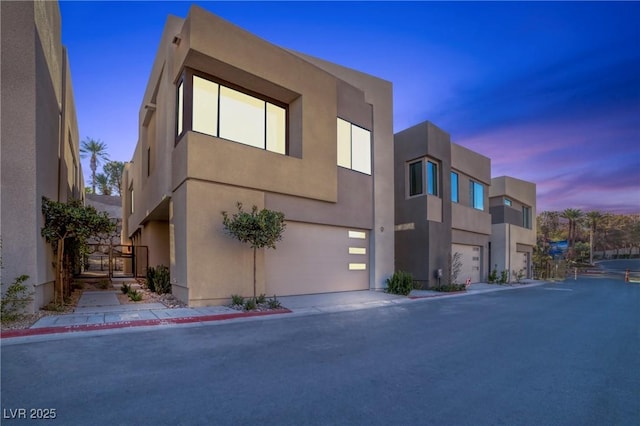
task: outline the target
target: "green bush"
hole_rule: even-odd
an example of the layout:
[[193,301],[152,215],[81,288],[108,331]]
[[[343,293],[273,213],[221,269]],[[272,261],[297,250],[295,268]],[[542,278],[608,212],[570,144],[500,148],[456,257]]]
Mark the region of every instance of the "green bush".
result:
[[406,272],[402,271],[397,271],[391,277],[386,280],[387,287],[386,292],[391,294],[406,295],[410,293],[413,288],[413,279],[412,275]]
[[490,273],[488,277],[488,282],[491,283],[496,283],[498,280],[497,263],[494,268]]
[[258,304],[262,304],[266,303],[266,295],[264,294],[260,294],[256,299],[256,303]]
[[124,294],[128,294],[131,290],[131,286],[129,284],[123,283],[121,287],[121,292]]
[[503,270],[500,277],[499,284],[504,284],[508,283],[509,279],[508,276],[508,272],[507,270]]
[[135,302],[141,301],[143,297],[143,294],[137,290],[133,289],[132,289],[127,293],[130,300],[131,300]]
[[231,297],[232,301],[232,305],[244,305],[244,297],[243,297],[239,295],[232,295]]
[[154,268],[152,267],[147,268],[147,286],[149,290],[159,294],[171,293],[171,289],[170,276],[169,268],[163,265],[159,265]]
[[151,267],[147,267],[146,281],[146,285],[148,289],[152,292],[155,292],[155,288],[154,284],[155,280],[155,268]]
[[269,308],[272,309],[278,309],[282,307],[281,303],[277,300],[276,296],[274,294],[273,298],[270,298],[267,302]]
[[28,291],[28,287],[23,283],[30,278],[28,275],[21,275],[15,279],[13,283],[8,287],[0,302],[0,317],[2,321],[12,321],[18,319],[22,314],[22,310],[31,302],[33,293]]
[[451,292],[466,291],[466,285],[464,284],[451,284],[447,285],[442,285],[431,288],[430,289],[435,291],[442,292]]
[[250,298],[246,300],[244,304],[244,310],[247,311],[255,310],[257,308],[256,299],[252,298]]

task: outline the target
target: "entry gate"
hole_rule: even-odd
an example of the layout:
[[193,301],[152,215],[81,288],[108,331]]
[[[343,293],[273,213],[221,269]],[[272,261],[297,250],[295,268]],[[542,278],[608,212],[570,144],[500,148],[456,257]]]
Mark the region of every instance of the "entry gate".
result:
[[123,277],[130,278],[145,277],[148,265],[148,246],[142,246],[112,245],[98,244],[88,244],[88,252],[84,258],[82,275],[102,276],[111,278]]

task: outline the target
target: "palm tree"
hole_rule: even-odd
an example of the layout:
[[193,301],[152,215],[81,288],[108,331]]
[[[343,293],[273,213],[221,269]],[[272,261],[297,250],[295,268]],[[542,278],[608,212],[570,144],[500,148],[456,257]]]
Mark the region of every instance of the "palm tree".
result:
[[111,186],[109,182],[108,176],[102,173],[98,173],[95,178],[95,182],[97,185],[99,190],[102,195],[112,195]]
[[90,157],[90,168],[92,172],[92,192],[96,194],[96,174],[97,166],[103,161],[108,161],[107,146],[105,142],[87,137],[81,144],[80,149],[80,154],[81,158]]
[[569,221],[568,244],[570,252],[573,247],[576,235],[576,226],[578,221],[582,218],[583,214],[580,209],[576,209],[568,208],[561,213],[560,217],[567,219]]
[[590,230],[590,253],[589,262],[592,266],[593,262],[594,240],[594,236],[597,231],[597,226],[600,221],[603,217],[603,214],[598,211],[591,211],[586,213],[585,217],[586,216]]

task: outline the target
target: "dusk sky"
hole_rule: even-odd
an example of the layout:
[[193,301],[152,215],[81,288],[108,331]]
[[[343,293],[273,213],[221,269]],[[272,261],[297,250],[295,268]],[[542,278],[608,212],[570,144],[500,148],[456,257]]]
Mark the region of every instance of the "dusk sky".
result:
[[[574,208],[621,213],[640,213],[640,3],[476,2],[322,2],[195,2],[202,7],[272,43],[362,71],[393,82],[395,133],[427,119],[452,135],[452,141],[492,158],[492,176],[507,175],[537,183],[538,211]],[[89,137],[106,141],[112,160],[130,161],[138,138],[138,113],[167,14],[185,17],[192,2],[61,2],[63,43],[68,47],[81,139]],[[91,174],[86,159],[83,163],[85,179]]]

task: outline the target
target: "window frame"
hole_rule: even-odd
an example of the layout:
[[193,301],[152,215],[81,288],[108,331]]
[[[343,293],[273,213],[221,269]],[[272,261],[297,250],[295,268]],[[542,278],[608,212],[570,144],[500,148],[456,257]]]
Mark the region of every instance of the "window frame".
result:
[[[419,196],[424,194],[424,175],[423,170],[424,168],[423,163],[423,159],[415,161],[408,162],[408,171],[409,175],[408,183],[409,197]],[[417,183],[419,183],[419,191],[413,192],[412,189],[412,185],[413,181],[412,176],[412,166],[418,166],[417,168],[419,172],[419,179]]]
[[[480,211],[484,211],[484,184],[471,179],[469,180],[470,186],[470,205],[475,209]],[[481,188],[481,203],[482,203],[480,207],[477,206],[476,201],[476,188]]]
[[427,159],[426,164],[427,194],[438,197],[439,195],[439,167],[438,163],[432,160]]
[[[373,140],[372,131],[353,123],[338,116],[336,120],[336,154],[337,152],[336,162],[337,166],[370,176],[373,174]],[[358,162],[354,162],[354,158],[361,158],[358,156],[354,155],[354,129],[357,129],[367,133],[368,137],[367,156],[367,161],[368,159],[366,170],[359,168],[355,168],[354,163],[360,163]],[[348,159],[349,165],[346,164],[345,158],[341,159],[340,151],[342,152],[341,148],[344,148],[345,141],[341,137],[340,127],[346,127],[341,122],[349,125],[349,139],[348,143],[349,151]]]
[[[459,175],[456,171],[452,171],[450,172],[451,184],[451,201],[455,203],[459,203]],[[455,181],[455,186],[454,183],[454,179]],[[455,180],[454,178],[455,175]]]
[[[178,92],[180,84],[183,84],[182,133],[177,133],[175,145],[177,145],[182,135],[188,131],[194,132],[224,140],[260,149],[282,155],[289,155],[289,138],[290,116],[289,105],[286,103],[238,85],[228,81],[197,70],[185,67],[180,77],[176,83],[176,130],[180,122],[180,114]],[[264,131],[262,147],[247,143],[225,138],[220,136],[220,129],[221,125],[220,120],[221,109],[220,100],[223,87],[229,89],[263,102],[263,119]],[[217,105],[215,122],[216,134],[214,135],[193,129],[194,101],[194,81],[195,77],[208,81],[217,85],[217,94],[216,99]],[[275,106],[284,110],[284,152],[268,149],[269,145],[268,140],[269,130],[267,129],[268,123],[268,104]]]

